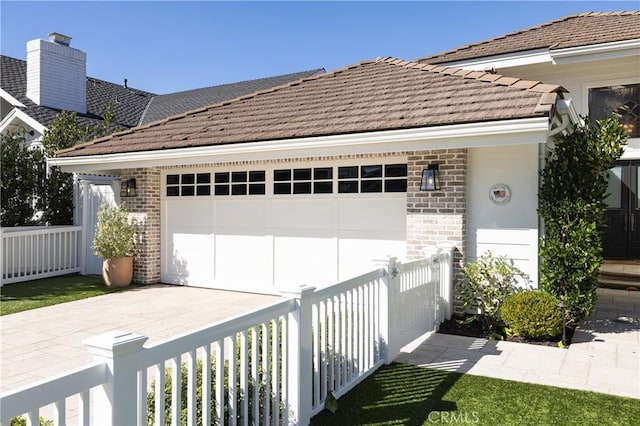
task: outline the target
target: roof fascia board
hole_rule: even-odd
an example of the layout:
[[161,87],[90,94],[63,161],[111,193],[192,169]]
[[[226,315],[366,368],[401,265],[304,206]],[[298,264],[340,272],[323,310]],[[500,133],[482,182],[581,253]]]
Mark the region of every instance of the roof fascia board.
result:
[[16,108],[14,108],[0,123],[0,134],[5,132],[8,127],[17,120],[21,121],[34,130],[43,135],[47,128],[24,112]]
[[541,143],[546,143],[550,122],[547,117],[463,124],[445,126],[326,136],[300,139],[291,139],[155,151],[54,158],[48,159],[51,165],[61,166],[63,171],[80,172],[111,171],[126,168],[170,166],[189,164],[202,164],[241,161],[257,161],[345,155],[372,153],[385,153],[454,148],[501,146]]
[[553,50],[550,53],[552,59],[555,64],[564,64],[588,61],[598,60],[619,58],[631,56],[640,56],[640,39],[635,39],[595,45],[582,46],[570,48]]
[[13,106],[16,107],[25,108],[26,106],[14,97],[12,96],[4,90],[0,88],[0,98],[4,99],[5,100]]
[[477,58],[466,60],[447,62],[440,64],[443,65],[476,71],[482,71],[489,67],[496,68],[503,68],[516,67],[544,63],[551,63],[552,59],[547,48],[542,49],[530,50],[525,52],[521,52]]

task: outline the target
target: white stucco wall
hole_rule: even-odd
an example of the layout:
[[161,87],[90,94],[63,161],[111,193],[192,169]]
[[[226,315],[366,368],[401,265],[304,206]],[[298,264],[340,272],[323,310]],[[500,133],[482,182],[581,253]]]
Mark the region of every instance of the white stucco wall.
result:
[[[537,210],[538,174],[538,144],[516,146],[477,148],[469,149],[468,163],[467,200],[468,204],[467,233],[467,260],[474,260],[490,249],[494,255],[504,255],[513,260],[515,265],[529,275],[533,285],[537,287],[538,277],[538,221]],[[489,197],[490,188],[496,184],[505,184],[511,189],[511,197],[508,203],[501,205],[494,204]]]

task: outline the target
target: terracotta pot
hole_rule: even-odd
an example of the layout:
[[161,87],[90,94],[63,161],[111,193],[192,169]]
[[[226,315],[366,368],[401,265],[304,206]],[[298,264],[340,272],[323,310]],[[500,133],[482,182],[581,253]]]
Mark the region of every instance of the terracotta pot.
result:
[[107,259],[103,261],[103,277],[105,284],[109,287],[121,287],[129,285],[132,281],[133,275],[133,257],[121,257],[123,258]]

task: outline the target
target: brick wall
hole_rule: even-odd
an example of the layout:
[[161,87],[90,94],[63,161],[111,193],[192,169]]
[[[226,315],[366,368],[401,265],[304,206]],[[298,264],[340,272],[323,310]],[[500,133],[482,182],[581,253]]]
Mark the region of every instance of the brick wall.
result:
[[[407,223],[407,258],[412,259],[420,258],[428,251],[435,248],[439,245],[445,244],[454,245],[454,275],[459,278],[464,256],[464,252],[466,241],[466,219],[467,215],[466,204],[467,149],[443,149],[410,153],[408,159]],[[430,164],[439,164],[440,191],[420,191],[422,172]],[[456,311],[460,312],[460,307],[456,304]]]
[[139,223],[139,232],[137,240],[137,252],[134,261],[134,282],[143,284],[160,283],[160,261],[161,257],[160,238],[160,193],[161,185],[159,169],[151,168],[138,168],[134,169],[127,169],[122,171],[122,183],[131,178],[136,178],[137,196],[133,197],[122,197],[122,201]]

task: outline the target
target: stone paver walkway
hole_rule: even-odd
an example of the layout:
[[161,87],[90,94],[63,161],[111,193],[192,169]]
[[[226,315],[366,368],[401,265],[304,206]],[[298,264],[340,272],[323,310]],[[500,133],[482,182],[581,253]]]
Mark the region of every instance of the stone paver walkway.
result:
[[246,293],[167,285],[151,285],[130,290],[8,315],[0,316],[0,392],[4,392],[40,379],[46,378],[92,362],[92,356],[83,344],[84,339],[112,330],[122,330],[141,334],[149,337],[144,346],[152,345],[170,337],[223,320],[277,301],[279,297]]
[[640,398],[640,291],[630,291],[606,289],[598,289],[598,300],[594,314],[578,326],[568,349],[564,349],[512,342],[506,342],[442,334],[434,334],[417,347],[398,356],[396,360],[426,367],[505,379],[606,393],[621,396]]

